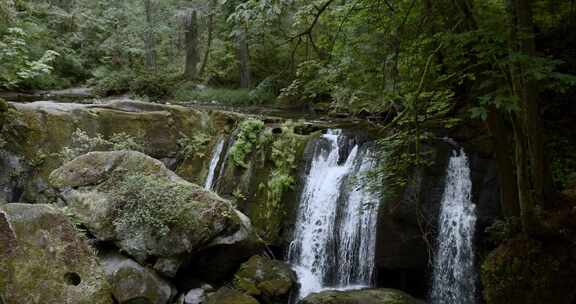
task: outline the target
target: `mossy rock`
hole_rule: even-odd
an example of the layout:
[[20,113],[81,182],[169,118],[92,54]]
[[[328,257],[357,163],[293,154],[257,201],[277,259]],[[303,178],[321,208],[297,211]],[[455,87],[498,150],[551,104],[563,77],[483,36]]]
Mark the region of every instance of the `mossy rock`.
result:
[[392,289],[365,289],[361,290],[341,291],[326,291],[310,295],[303,299],[299,304],[422,304],[422,302],[401,291]]
[[62,303],[89,304],[113,304],[110,288],[106,281],[104,274],[98,263],[94,252],[78,234],[75,228],[60,211],[49,205],[9,204],[0,207],[0,295],[6,304],[27,303],[27,304]]
[[169,303],[170,299],[175,295],[176,291],[168,282],[156,274],[155,272],[144,267],[132,260],[115,253],[107,253],[100,257],[101,263],[107,277],[108,282],[111,284],[113,294],[116,300],[120,303],[133,303],[139,301],[148,301],[145,303],[162,304]]
[[503,242],[500,246],[490,253],[483,263],[481,275],[484,291],[484,298],[488,304],[533,304],[544,303],[567,304],[573,303],[576,298],[576,258],[576,249],[568,243],[552,240],[545,242],[522,237]]
[[[158,258],[159,263],[167,259],[171,260],[171,264],[184,261],[190,255],[206,248],[224,243],[232,249],[227,255],[231,255],[236,244],[244,248],[247,243],[260,245],[260,240],[251,229],[249,219],[246,223],[240,213],[227,201],[197,185],[187,182],[168,169],[159,161],[139,152],[131,151],[114,151],[110,152],[92,152],[79,157],[65,164],[50,175],[51,184],[62,190],[62,197],[67,204],[69,209],[88,230],[100,240],[111,241],[139,262],[144,262],[151,257]],[[158,269],[166,268],[159,264]],[[165,273],[176,273],[172,270]]]
[[[13,157],[17,157],[21,164],[27,165],[22,180],[41,180],[45,183],[20,183],[15,186],[6,184],[0,179],[0,187],[7,187],[23,189],[25,202],[41,202],[48,201],[53,198],[42,199],[44,189],[38,189],[37,185],[46,184],[50,172],[62,165],[62,159],[57,156],[64,148],[72,145],[73,134],[78,128],[91,137],[101,134],[106,139],[120,132],[145,142],[145,153],[159,159],[171,160],[176,163],[181,163],[179,152],[180,148],[178,142],[184,134],[189,136],[198,132],[214,135],[222,130],[230,130],[240,116],[225,112],[203,111],[179,106],[163,105],[140,102],[117,101],[99,105],[47,102],[19,103],[11,104],[0,102],[0,127],[4,125],[1,136],[9,142],[6,147]],[[203,168],[205,161],[186,163],[186,169],[181,171],[183,178],[190,181],[201,181],[205,173]],[[10,124],[6,123],[6,117],[10,117]]]
[[252,296],[262,299],[262,303],[284,303],[288,300],[296,281],[296,275],[286,263],[260,256],[255,256],[241,266],[239,271],[235,275],[234,285],[239,289]]
[[246,294],[234,289],[224,287],[221,288],[215,293],[209,296],[205,304],[259,304],[259,302],[254,298]]

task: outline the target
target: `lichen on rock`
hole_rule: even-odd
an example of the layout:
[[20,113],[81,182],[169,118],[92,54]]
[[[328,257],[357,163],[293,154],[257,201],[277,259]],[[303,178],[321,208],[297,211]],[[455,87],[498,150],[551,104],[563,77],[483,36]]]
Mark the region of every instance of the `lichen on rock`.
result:
[[141,263],[151,257],[162,258],[157,261],[171,259],[171,263],[182,262],[192,254],[213,245],[218,239],[233,236],[243,229],[247,229],[240,238],[234,239],[231,245],[246,241],[260,242],[259,238],[245,225],[232,205],[217,195],[182,179],[164,166],[161,162],[141,153],[133,151],[114,151],[112,152],[93,152],[79,157],[57,169],[50,176],[51,183],[61,190],[63,199],[72,213],[101,241],[112,241],[120,248]]
[[113,304],[110,288],[100,267],[93,251],[83,239],[79,237],[74,227],[62,212],[49,205],[9,204],[0,207],[0,257],[0,294],[6,303],[25,303],[29,304],[60,303],[95,304]]
[[296,280],[296,275],[286,263],[260,256],[254,256],[240,267],[239,271],[235,274],[234,284],[237,288],[252,296],[259,298],[262,302],[271,304],[287,302],[295,284]]

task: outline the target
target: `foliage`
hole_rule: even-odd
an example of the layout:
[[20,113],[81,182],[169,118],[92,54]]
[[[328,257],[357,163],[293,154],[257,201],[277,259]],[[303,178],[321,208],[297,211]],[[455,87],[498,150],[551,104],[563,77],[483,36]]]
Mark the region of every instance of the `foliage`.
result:
[[233,164],[236,166],[244,168],[248,168],[248,163],[246,162],[246,158],[255,148],[257,149],[259,145],[259,137],[264,128],[264,122],[256,119],[248,119],[241,122],[238,128],[235,141],[233,145],[230,149],[230,154]]
[[266,184],[259,185],[260,191],[265,191],[266,195],[265,204],[259,210],[259,216],[262,217],[265,226],[263,230],[266,236],[272,237],[277,235],[280,225],[284,215],[282,212],[281,204],[283,195],[288,191],[293,189],[296,181],[294,175],[294,171],[296,168],[296,155],[297,141],[294,132],[292,123],[289,121],[284,123],[281,129],[282,133],[276,136],[271,146],[271,154],[270,158],[274,165],[270,174],[270,178]]
[[245,89],[213,89],[211,88],[203,89],[182,87],[176,90],[175,94],[175,100],[185,102],[214,103],[228,105],[248,105],[252,104],[252,100],[250,96],[250,91]]
[[195,158],[193,157],[204,158],[206,155],[206,150],[208,145],[210,141],[210,136],[202,132],[196,132],[190,136],[180,132],[180,137],[177,142],[179,147],[179,154],[182,159]]
[[81,155],[95,151],[111,151],[130,150],[143,152],[145,149],[144,143],[132,136],[123,132],[112,135],[109,139],[105,139],[102,135],[97,133],[94,137],[91,136],[81,129],[77,129],[72,135],[72,146],[64,147],[58,155],[63,161],[69,161]]
[[177,226],[182,227],[194,227],[196,223],[190,222],[190,218],[186,212],[186,208],[192,208],[188,203],[194,200],[195,194],[186,186],[175,183],[168,183],[160,177],[148,175],[137,174],[124,177],[114,188],[113,198],[117,200],[123,202],[116,211],[119,216],[114,220],[114,225],[125,231],[136,231],[140,228],[145,227],[160,237],[165,236],[170,232],[171,227]]
[[241,89],[206,88],[202,89],[195,86],[183,86],[178,88],[174,93],[175,100],[183,102],[189,102],[212,103],[226,105],[259,105],[273,102],[276,98],[274,94],[271,91],[270,82],[263,82],[253,90]]
[[20,28],[13,27],[8,29],[5,35],[0,35],[0,89],[12,89],[27,85],[28,86],[34,86],[32,81],[44,75],[50,74],[54,67],[51,65],[59,54],[52,50],[48,50],[39,58],[35,60],[31,58],[31,53],[29,49],[29,44],[27,41],[28,35]]
[[522,238],[515,238],[502,244],[486,258],[482,265],[481,276],[484,287],[484,297],[489,304],[540,303],[569,303],[565,300],[574,298],[574,292],[569,282],[574,282],[574,276],[575,264],[566,247],[571,245],[559,243],[551,243],[547,244],[537,240]]

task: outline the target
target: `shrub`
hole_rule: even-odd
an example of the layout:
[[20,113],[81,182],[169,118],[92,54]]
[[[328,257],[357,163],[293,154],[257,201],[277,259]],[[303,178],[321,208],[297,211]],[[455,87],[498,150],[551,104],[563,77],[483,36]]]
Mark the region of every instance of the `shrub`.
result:
[[166,180],[160,177],[137,174],[124,177],[114,188],[113,195],[114,199],[124,203],[118,205],[118,216],[114,222],[114,225],[123,231],[137,231],[145,227],[159,236],[166,236],[170,231],[170,227],[174,226],[185,227],[189,227],[199,224],[190,221],[191,218],[185,210],[186,205],[190,202],[194,200],[195,193],[186,186],[174,183],[167,183]]
[[210,136],[202,132],[197,132],[189,136],[181,132],[180,133],[181,137],[177,141],[179,148],[179,153],[182,159],[185,159],[197,157],[202,158],[206,156],[205,152],[208,144],[210,141]]
[[144,143],[133,137],[123,132],[114,134],[110,139],[105,139],[102,135],[97,133],[94,137],[90,136],[81,129],[77,129],[72,135],[72,146],[64,147],[58,156],[65,161],[69,161],[81,155],[94,151],[109,151],[130,150],[144,152]]
[[174,94],[175,100],[183,102],[218,103],[216,104],[233,105],[250,105],[254,103],[250,95],[250,91],[245,89],[219,89],[211,88],[200,90],[190,86],[178,88]]
[[253,119],[247,119],[240,123],[239,128],[238,134],[236,136],[236,140],[230,151],[232,159],[234,165],[245,168],[248,168],[248,164],[246,162],[246,158],[258,144],[259,137],[264,128],[264,124],[261,120]]

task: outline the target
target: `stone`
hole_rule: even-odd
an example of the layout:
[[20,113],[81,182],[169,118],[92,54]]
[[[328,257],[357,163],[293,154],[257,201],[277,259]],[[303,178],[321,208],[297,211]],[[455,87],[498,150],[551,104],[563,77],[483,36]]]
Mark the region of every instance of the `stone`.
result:
[[364,289],[362,290],[340,291],[324,291],[319,293],[311,294],[299,302],[299,304],[423,304],[423,303],[404,292],[392,289]]
[[165,280],[152,271],[140,265],[134,261],[119,254],[113,253],[108,253],[101,256],[100,260],[108,281],[112,288],[112,292],[116,300],[121,304],[135,303],[131,301],[139,300],[144,303],[155,304],[164,304],[168,303],[175,293],[175,289]]
[[291,293],[295,285],[296,279],[296,275],[289,265],[281,261],[275,260],[260,256],[254,256],[240,267],[239,271],[236,273],[234,283],[237,289],[241,290],[250,295],[262,299],[262,303],[283,303],[288,301]]
[[[52,202],[54,195],[36,186],[43,186],[42,182],[27,182],[41,179],[46,183],[51,172],[62,165],[62,159],[56,155],[64,148],[72,145],[73,134],[78,128],[92,137],[100,133],[105,139],[122,132],[145,142],[145,153],[159,159],[177,159],[180,148],[178,142],[184,135],[191,136],[199,132],[210,134],[215,130],[224,133],[229,132],[238,120],[242,119],[243,115],[227,112],[198,110],[180,106],[157,104],[126,100],[112,100],[101,104],[61,103],[42,101],[27,103],[0,103],[0,120],[4,121],[4,128],[0,127],[0,137],[8,142],[5,153],[0,153],[0,164],[4,170],[0,171],[0,196],[8,196],[8,202],[19,202],[21,198],[33,203]],[[182,177],[190,181],[202,183],[209,163],[195,156],[194,161],[186,161],[188,169]],[[10,113],[10,123],[6,123],[4,113]],[[18,172],[18,180],[16,174],[11,172]],[[179,160],[178,164],[185,163]],[[49,197],[43,198],[46,193]]]
[[[251,256],[261,250],[263,243],[252,230],[248,219],[234,208],[231,203],[197,185],[187,182],[165,167],[163,163],[142,153],[133,151],[114,151],[110,152],[92,152],[76,158],[50,174],[50,183],[61,190],[62,197],[69,209],[99,241],[111,241],[141,264],[151,258],[157,259],[155,268],[167,276],[174,276],[182,264],[188,261],[192,256],[211,248],[226,246],[227,250],[222,252],[221,259],[227,261],[234,261],[239,257],[243,258],[244,251],[249,251]],[[212,264],[208,271],[219,271],[220,264]],[[126,208],[128,199],[132,205]],[[238,267],[240,261],[233,267]]]
[[58,303],[99,304],[113,304],[111,291],[104,274],[98,263],[94,251],[78,233],[76,229],[62,212],[50,205],[8,204],[0,207],[0,296],[5,303],[25,303],[29,304]]
[[256,299],[237,290],[228,288],[227,287],[223,287],[213,294],[208,297],[206,304],[260,304]]

